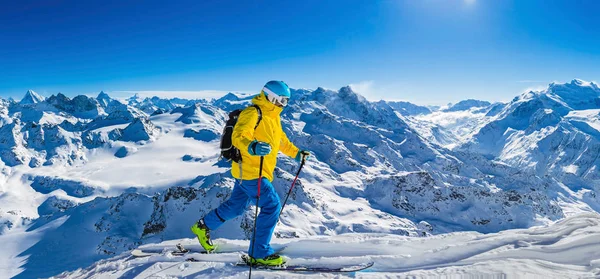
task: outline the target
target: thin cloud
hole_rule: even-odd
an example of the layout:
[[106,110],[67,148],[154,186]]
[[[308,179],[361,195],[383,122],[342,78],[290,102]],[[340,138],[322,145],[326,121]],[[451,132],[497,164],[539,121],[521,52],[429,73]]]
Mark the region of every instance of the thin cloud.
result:
[[126,90],[122,91],[107,91],[106,93],[113,97],[118,98],[126,98],[137,94],[142,98],[155,96],[163,98],[176,98],[174,97],[189,99],[202,99],[219,98],[231,92],[236,93],[242,93],[235,91],[205,90],[195,91],[178,91],[156,90],[144,90],[140,91],[130,90]]
[[389,92],[394,92],[398,90],[397,88],[391,89],[384,87],[376,86],[374,80],[368,80],[350,84],[349,85],[354,92],[358,93],[364,97],[369,101],[374,102],[382,100],[396,102],[411,102],[410,100],[399,97],[391,97]]
[[546,83],[546,81],[534,80],[521,80],[516,82],[520,83]]
[[372,100],[376,98],[374,89],[373,84],[374,86],[374,81],[370,80],[368,81],[362,81],[358,83],[349,84],[349,85],[353,91],[360,94],[369,100]]

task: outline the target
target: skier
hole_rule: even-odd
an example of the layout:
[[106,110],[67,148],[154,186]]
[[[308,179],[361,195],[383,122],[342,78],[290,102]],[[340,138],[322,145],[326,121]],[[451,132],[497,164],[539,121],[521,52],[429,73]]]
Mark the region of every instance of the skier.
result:
[[282,129],[280,118],[280,113],[287,104],[291,94],[289,87],[283,81],[269,81],[258,95],[253,98],[252,103],[260,108],[261,118],[259,123],[259,110],[254,107],[250,106],[242,111],[234,127],[231,138],[233,145],[240,150],[242,157],[241,163],[232,162],[232,176],[241,181],[234,186],[230,198],[215,209],[210,212],[191,227],[192,232],[196,235],[200,243],[205,250],[210,252],[216,249],[210,238],[210,231],[218,228],[225,222],[242,214],[251,202],[256,203],[260,163],[260,157],[264,156],[263,174],[259,200],[260,214],[256,221],[256,230],[254,238],[251,242],[248,253],[251,264],[275,266],[284,264],[284,258],[276,254],[270,245],[272,234],[277,223],[281,207],[279,197],[271,183],[277,159],[277,153],[280,151],[299,162],[304,160],[311,154],[307,151],[298,149],[295,145],[291,143]]

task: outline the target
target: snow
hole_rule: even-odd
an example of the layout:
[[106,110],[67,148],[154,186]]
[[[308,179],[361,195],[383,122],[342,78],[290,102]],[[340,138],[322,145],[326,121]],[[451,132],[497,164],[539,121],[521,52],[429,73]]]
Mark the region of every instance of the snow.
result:
[[[123,189],[133,186],[143,188],[158,188],[176,184],[180,181],[191,180],[199,175],[205,175],[225,171],[217,167],[213,167],[214,161],[208,161],[192,164],[185,162],[181,159],[185,154],[192,154],[199,157],[214,159],[214,150],[218,150],[218,142],[212,142],[206,143],[192,139],[183,137],[184,131],[188,126],[174,121],[180,116],[178,114],[168,115],[153,116],[152,121],[169,131],[158,140],[152,144],[137,146],[137,152],[123,158],[118,158],[113,155],[117,150],[106,152],[102,150],[90,150],[88,157],[93,157],[93,160],[77,168],[73,168],[69,166],[61,167],[50,166],[33,169],[31,173],[38,176],[56,176],[74,180],[85,178],[87,184],[105,185],[102,188],[111,189]],[[114,125],[107,128],[101,128],[100,131],[108,131],[127,125]]]
[[483,108],[488,107],[492,104],[490,102],[478,100],[470,99],[466,100],[464,100],[457,103],[446,109],[444,110],[449,112],[454,111],[459,111],[470,110],[474,108]]
[[[597,223],[600,199],[597,195],[600,185],[600,102],[596,103],[596,84],[579,82],[551,85],[545,91],[525,93],[506,105],[469,100],[451,110],[445,108],[434,111],[407,103],[370,102],[347,87],[337,90],[296,90],[281,116],[283,128],[293,143],[314,153],[302,172],[275,232],[274,243],[290,247],[286,254],[296,263],[376,260],[376,267],[357,275],[364,277],[433,276],[451,274],[561,275],[565,277],[594,276],[598,257],[577,243],[582,238],[593,248],[581,224]],[[50,277],[66,271],[80,270],[66,276],[97,277],[138,274],[149,275],[173,264],[178,259],[166,255],[148,259],[128,259],[128,251],[137,247],[170,247],[179,240],[193,247],[188,226],[227,198],[236,182],[229,174],[229,164],[219,160],[218,140],[229,111],[246,106],[253,95],[231,93],[217,99],[189,99],[133,96],[125,104],[102,92],[95,98],[80,96],[70,99],[61,94],[28,105],[0,99],[0,258],[2,273],[19,278]],[[221,263],[184,263],[182,272],[172,276],[237,277],[244,275],[232,266],[251,234],[252,214],[247,213],[228,222],[222,229],[211,232],[232,253],[197,257],[217,257]],[[291,158],[280,155],[273,185],[281,198],[285,197],[298,166]],[[574,245],[557,252],[562,258],[542,253],[569,238]],[[565,227],[575,227],[577,233],[563,233]],[[297,276],[315,277],[336,275],[306,274]],[[276,275],[261,271],[267,277]]]
[[411,118],[408,118],[409,124],[421,134],[429,140],[451,149],[467,139],[487,123],[489,119],[484,112],[478,111],[476,107],[475,109],[470,109],[454,111],[438,111],[428,114],[415,116]]
[[572,111],[564,117],[573,122],[585,123],[591,128],[595,130],[600,134],[600,109],[591,109],[587,110]]
[[22,228],[16,230],[10,234],[0,235],[0,243],[2,243],[2,251],[0,255],[11,255],[7,257],[3,257],[3,259],[0,263],[0,269],[2,276],[7,276],[8,279],[18,275],[24,270],[21,266],[27,261],[27,256],[23,256],[19,255],[20,252],[29,248],[39,241],[43,236],[45,231],[60,226],[66,221],[67,217],[63,217],[45,225],[34,231],[28,231]]
[[[258,278],[287,278],[292,276],[300,278],[336,278],[435,277],[439,276],[448,277],[509,277],[570,278],[595,277],[600,275],[600,216],[594,213],[576,215],[546,226],[488,234],[465,232],[438,235],[424,238],[417,238],[394,235],[354,233],[328,237],[309,237],[301,239],[276,239],[273,247],[285,247],[283,254],[289,258],[288,265],[334,266],[339,264],[350,265],[373,261],[376,265],[363,272],[344,274],[293,273],[255,270],[252,274]],[[129,257],[127,252],[113,258],[101,261],[87,268],[61,274],[53,278],[111,278],[132,277],[145,278],[149,276],[161,278],[183,277],[190,278],[244,278],[248,276],[248,269],[232,266],[239,261],[241,252],[246,250],[247,241],[220,239],[214,240],[225,252],[211,255],[198,254],[201,248],[195,239],[178,239],[155,244],[141,246],[140,249],[150,251],[164,251],[160,255],[143,258]],[[168,254],[178,242],[194,252],[188,255],[200,262],[187,262],[178,257]]]
[[150,98],[155,96],[163,98],[171,98],[176,97],[190,99],[198,99],[205,98],[207,99],[220,97],[228,93],[227,91],[211,90],[189,91],[184,91],[180,90],[176,91],[160,90],[140,90],[136,91],[112,91],[106,92],[119,98],[126,96],[128,97],[134,94],[138,96],[141,99],[146,97]]
[[574,165],[570,165],[563,167],[563,170],[567,173],[576,174],[578,169],[578,166]]
[[45,98],[41,96],[34,91],[32,90],[28,90],[25,95],[21,100],[19,103],[22,105],[28,105],[35,104],[41,102],[45,100]]
[[[546,90],[524,93],[506,105],[502,111],[488,119],[484,126],[456,146],[454,150],[479,153],[485,156],[525,170],[533,171],[539,175],[550,175],[576,191],[586,188],[596,189],[600,184],[600,175],[596,172],[591,172],[600,166],[600,90],[595,83],[575,79],[569,83],[551,83]],[[596,199],[590,195],[591,206],[597,208]]]

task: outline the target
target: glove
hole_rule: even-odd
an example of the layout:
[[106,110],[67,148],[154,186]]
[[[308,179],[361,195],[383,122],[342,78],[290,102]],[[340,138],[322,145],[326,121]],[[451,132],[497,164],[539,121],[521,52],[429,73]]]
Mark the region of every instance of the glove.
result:
[[303,150],[302,150],[298,152],[295,158],[296,161],[299,162],[306,160],[310,155],[311,155],[309,151]]
[[248,149],[249,154],[255,156],[264,156],[270,154],[271,150],[271,146],[267,143],[254,140],[249,144]]

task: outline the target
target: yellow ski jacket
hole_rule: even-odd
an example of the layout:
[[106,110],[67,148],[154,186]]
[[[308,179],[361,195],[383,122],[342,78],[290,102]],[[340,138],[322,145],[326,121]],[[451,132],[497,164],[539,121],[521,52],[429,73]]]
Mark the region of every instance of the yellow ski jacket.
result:
[[262,117],[261,121],[256,129],[254,129],[258,120],[258,113],[255,107],[248,107],[241,112],[232,134],[232,144],[239,149],[242,156],[241,171],[238,163],[232,161],[232,176],[237,179],[248,180],[259,179],[260,156],[253,156],[248,153],[248,146],[254,140],[269,143],[272,149],[271,153],[264,157],[262,176],[266,178],[270,181],[273,181],[273,174],[277,160],[277,155],[279,151],[290,157],[295,157],[299,151],[297,147],[291,143],[282,129],[280,115],[283,109],[273,104],[267,100],[263,92],[252,99],[252,103],[259,106],[262,113]]

